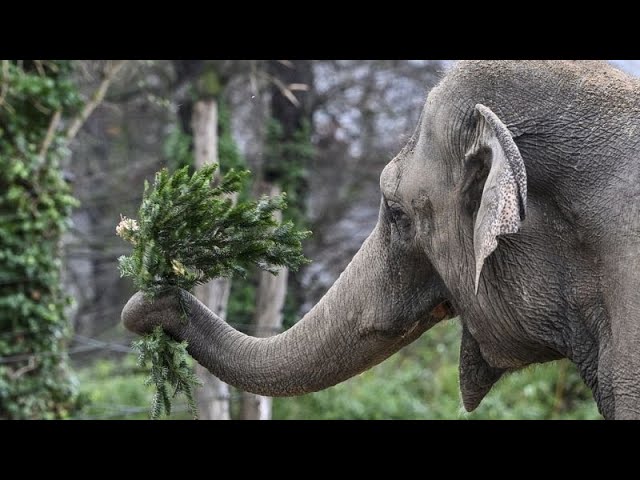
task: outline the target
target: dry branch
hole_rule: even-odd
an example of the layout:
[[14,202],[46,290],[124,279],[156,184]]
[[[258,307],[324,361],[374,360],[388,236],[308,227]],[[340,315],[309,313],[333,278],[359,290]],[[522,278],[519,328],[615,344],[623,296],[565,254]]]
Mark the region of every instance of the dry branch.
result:
[[53,115],[44,139],[41,146],[39,153],[40,157],[44,157],[46,154],[50,146],[54,136],[56,130],[60,121],[61,115],[61,110],[57,110]]
[[67,144],[72,141],[82,126],[94,110],[102,101],[110,85],[115,77],[125,64],[126,60],[119,60],[112,64],[109,68],[105,70],[103,78],[100,84],[90,99],[76,117],[72,121],[66,134]]

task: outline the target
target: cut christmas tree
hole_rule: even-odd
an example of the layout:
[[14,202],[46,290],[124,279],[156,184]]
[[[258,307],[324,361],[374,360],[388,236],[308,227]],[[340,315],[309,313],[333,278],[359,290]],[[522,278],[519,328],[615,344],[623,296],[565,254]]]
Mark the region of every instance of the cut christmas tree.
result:
[[[235,203],[229,198],[231,194],[240,190],[249,175],[248,171],[230,170],[216,185],[213,180],[218,165],[210,164],[190,175],[187,166],[171,174],[165,169],[157,173],[152,188],[146,181],[142,203],[136,219],[122,218],[115,231],[118,235],[133,245],[132,255],[119,257],[120,276],[132,277],[135,286],[151,301],[161,295],[177,295],[183,308],[183,321],[188,321],[188,314],[180,293],[217,277],[245,276],[253,265],[276,275],[280,266],[295,270],[309,261],[302,255],[302,240],[309,236],[310,232],[297,230],[292,222],[277,222],[272,213],[286,208],[286,194],[262,198],[256,201],[242,201]],[[148,382],[154,384],[156,389],[152,410],[152,418],[157,418],[163,413],[170,415],[172,398],[182,391],[186,396],[192,413],[197,417],[193,400],[193,388],[199,383],[189,367],[186,344],[176,342],[158,328],[151,334],[134,343],[140,354],[140,364],[151,362],[151,375]]]

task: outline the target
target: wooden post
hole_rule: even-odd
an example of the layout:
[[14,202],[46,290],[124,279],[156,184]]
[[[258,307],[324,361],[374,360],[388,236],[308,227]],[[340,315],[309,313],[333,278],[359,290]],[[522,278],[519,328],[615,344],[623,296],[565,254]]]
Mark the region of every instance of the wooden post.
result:
[[[217,102],[211,99],[197,101],[194,106],[192,117],[192,125],[196,168],[200,168],[207,164],[218,162],[218,125]],[[206,369],[198,364],[195,370],[197,375],[204,385],[195,391],[200,420],[229,420],[229,386],[214,376]],[[217,278],[206,284],[197,286],[194,290],[195,296],[211,309],[215,313],[225,320],[231,282],[229,278]]]
[[[259,275],[259,284],[256,296],[256,305],[252,323],[253,330],[248,333],[258,337],[268,337],[276,334],[282,329],[282,313],[287,291],[288,268],[282,267],[277,276],[261,271]],[[242,396],[241,415],[242,420],[270,420],[272,416],[272,398],[243,392]],[[265,183],[261,193],[271,196],[279,195],[282,191],[277,185]],[[278,211],[273,214],[278,221],[282,221],[282,213]]]

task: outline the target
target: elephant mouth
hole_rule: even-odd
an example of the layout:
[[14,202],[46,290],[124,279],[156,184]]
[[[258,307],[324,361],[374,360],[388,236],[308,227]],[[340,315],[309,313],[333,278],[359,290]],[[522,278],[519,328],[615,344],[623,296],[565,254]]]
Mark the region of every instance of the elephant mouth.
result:
[[453,307],[449,301],[445,300],[437,305],[432,309],[430,313],[431,317],[438,321],[438,322],[447,319],[455,317],[455,311]]

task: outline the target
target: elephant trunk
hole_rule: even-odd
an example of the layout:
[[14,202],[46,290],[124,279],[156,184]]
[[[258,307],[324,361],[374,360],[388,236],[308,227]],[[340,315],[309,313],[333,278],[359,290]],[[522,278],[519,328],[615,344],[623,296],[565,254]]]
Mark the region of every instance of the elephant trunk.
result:
[[[165,330],[176,339],[188,341],[188,352],[200,363],[222,380],[242,390],[266,396],[293,396],[324,389],[347,379],[379,363],[408,343],[413,341],[439,319],[427,314],[437,303],[434,298],[426,312],[416,316],[407,305],[407,301],[421,302],[403,283],[408,275],[400,271],[394,279],[389,252],[379,224],[366,241],[337,281],[314,308],[289,330],[273,337],[259,338],[248,336],[232,328],[193,296],[187,294],[190,308],[189,322],[185,324],[176,321],[164,322]],[[122,312],[125,325],[129,324],[127,317],[133,315],[133,297]]]

